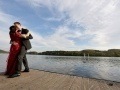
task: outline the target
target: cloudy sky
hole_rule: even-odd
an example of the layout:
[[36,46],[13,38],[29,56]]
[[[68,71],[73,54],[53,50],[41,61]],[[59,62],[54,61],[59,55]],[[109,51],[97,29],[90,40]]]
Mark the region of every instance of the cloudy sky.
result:
[[11,0],[0,0],[0,49],[7,50],[9,50],[10,45],[9,42],[10,39],[8,34],[10,25],[14,24],[12,23],[16,21],[22,22],[21,23],[24,28],[25,28],[29,29],[34,38],[31,42],[33,47],[30,51],[37,51],[58,50],[77,50],[90,49],[94,49],[105,50],[113,48],[120,48],[120,0]]

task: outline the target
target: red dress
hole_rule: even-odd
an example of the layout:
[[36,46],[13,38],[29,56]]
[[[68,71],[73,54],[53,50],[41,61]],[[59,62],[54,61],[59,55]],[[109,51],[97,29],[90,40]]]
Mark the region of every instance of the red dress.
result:
[[21,48],[21,42],[20,33],[18,32],[14,32],[16,33],[11,33],[10,35],[11,41],[14,41],[18,43],[19,44],[15,45],[11,44],[10,50],[7,62],[7,66],[5,74],[7,75],[11,75],[15,74],[16,70],[17,65],[16,67],[17,63],[17,57],[19,52]]

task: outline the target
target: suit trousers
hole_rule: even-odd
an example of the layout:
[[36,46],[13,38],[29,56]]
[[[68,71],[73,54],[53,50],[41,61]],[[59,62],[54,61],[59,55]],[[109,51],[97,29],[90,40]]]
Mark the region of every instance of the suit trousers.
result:
[[25,47],[25,45],[24,47],[22,44],[21,49],[18,55],[18,60],[17,69],[17,73],[20,73],[22,68],[22,61],[24,66],[25,66],[25,70],[29,70],[28,63],[26,56],[27,51]]

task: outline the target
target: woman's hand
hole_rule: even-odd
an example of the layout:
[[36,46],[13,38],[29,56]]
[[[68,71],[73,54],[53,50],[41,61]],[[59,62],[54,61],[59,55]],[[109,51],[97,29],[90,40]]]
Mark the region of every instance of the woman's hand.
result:
[[26,35],[25,34],[21,34],[22,39],[23,38],[26,38]]
[[13,45],[17,45],[18,43],[14,41],[12,43]]
[[24,38],[28,37],[30,35],[29,31],[27,34],[21,34],[21,37]]

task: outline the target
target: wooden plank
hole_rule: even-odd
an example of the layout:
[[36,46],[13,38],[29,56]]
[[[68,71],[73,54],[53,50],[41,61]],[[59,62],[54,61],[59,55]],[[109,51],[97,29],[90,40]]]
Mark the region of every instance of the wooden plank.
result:
[[[85,86],[86,89],[84,90],[100,90],[100,88],[99,88],[97,80],[91,79],[88,78],[87,81],[88,81],[87,84],[89,85]],[[83,79],[83,81],[84,81],[84,80]]]
[[110,90],[110,89],[106,83],[107,82],[105,82],[102,80],[98,82],[98,86],[100,87],[100,90]]
[[[28,73],[22,73],[20,77],[12,78],[7,78],[3,75],[0,75],[0,90],[120,90],[120,83],[105,81],[106,80],[101,80],[85,78],[74,76],[60,74],[47,72],[35,70],[32,70]],[[113,83],[113,86],[108,85],[111,83]]]
[[109,81],[104,81],[109,88],[111,90],[120,90],[120,88],[116,86],[117,85],[113,82]]
[[53,88],[53,90],[69,90],[70,89],[72,84],[73,84],[74,78],[74,76],[72,76],[66,75],[66,77],[62,79],[62,80],[57,82]]
[[54,82],[54,87],[53,85],[52,90],[56,90],[56,88],[58,88],[60,84],[61,84],[69,77],[65,75],[60,75],[61,80],[60,78],[55,84]]
[[100,90],[100,88],[99,88],[96,80],[87,78],[83,78],[82,80],[83,86],[83,90]]
[[59,80],[64,78],[64,75],[55,74],[57,75],[54,77],[46,83],[44,85],[42,82],[42,86],[40,85],[39,84],[39,88],[42,88],[44,90],[53,90],[53,88],[55,85],[55,84],[59,82]]
[[34,85],[35,81],[36,81],[40,82],[38,80],[45,77],[49,75],[48,73],[45,72],[39,73],[37,75],[37,73],[33,76],[24,82],[24,81],[20,83],[20,81],[14,89],[17,90],[23,90],[21,89],[25,90],[23,89],[28,90],[34,90],[29,88],[31,87],[29,86],[33,86],[33,84],[35,88],[37,86]]
[[18,87],[22,88],[25,84],[32,81],[38,77],[36,76],[42,77],[40,76],[44,75],[45,72],[39,72],[36,70],[32,70],[28,73],[22,73],[20,77],[12,78],[7,78],[3,81],[5,82],[0,82],[0,89],[3,90],[1,89],[7,90],[8,88],[13,89]]
[[0,82],[3,82],[6,78],[6,76],[2,74],[0,74]]
[[[49,82],[52,82],[52,79],[53,81],[56,76],[57,78],[57,74],[53,73],[52,74],[50,73],[49,72],[47,76],[43,78],[39,78],[35,80],[34,81],[33,83],[29,83],[28,86],[30,89],[31,90],[35,90],[33,89],[37,90],[41,89],[42,90],[46,90],[47,89],[47,85],[48,83],[53,84]],[[27,88],[26,87],[26,89],[27,89]]]
[[84,80],[80,77],[76,77],[75,75],[75,79],[70,89],[71,90],[84,90],[83,81]]

